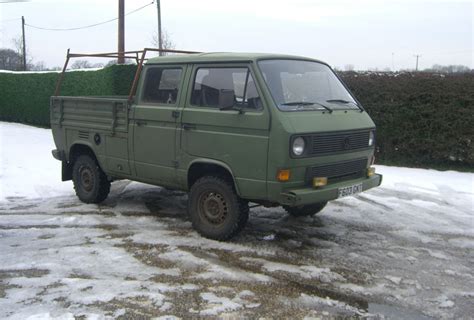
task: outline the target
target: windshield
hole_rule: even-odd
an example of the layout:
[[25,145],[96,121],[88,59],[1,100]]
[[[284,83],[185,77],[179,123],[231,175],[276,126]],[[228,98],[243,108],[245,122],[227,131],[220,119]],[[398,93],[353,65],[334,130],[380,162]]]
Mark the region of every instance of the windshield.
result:
[[258,63],[265,79],[265,81],[279,109],[283,111],[296,111],[327,110],[331,111],[337,109],[359,109],[356,102],[331,69],[326,65],[318,62],[299,60],[263,60]]

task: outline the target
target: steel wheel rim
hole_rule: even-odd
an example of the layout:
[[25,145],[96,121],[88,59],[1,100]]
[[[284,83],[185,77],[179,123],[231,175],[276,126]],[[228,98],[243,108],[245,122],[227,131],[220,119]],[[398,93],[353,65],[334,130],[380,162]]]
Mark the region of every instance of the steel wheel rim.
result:
[[81,180],[81,185],[83,189],[87,192],[88,192],[92,191],[94,184],[94,176],[92,172],[91,168],[88,167],[82,166],[79,171],[79,175]]
[[201,218],[211,224],[215,225],[219,225],[223,224],[227,216],[228,210],[227,204],[224,198],[220,193],[209,191],[210,192],[205,192],[200,195],[198,201],[198,211]]

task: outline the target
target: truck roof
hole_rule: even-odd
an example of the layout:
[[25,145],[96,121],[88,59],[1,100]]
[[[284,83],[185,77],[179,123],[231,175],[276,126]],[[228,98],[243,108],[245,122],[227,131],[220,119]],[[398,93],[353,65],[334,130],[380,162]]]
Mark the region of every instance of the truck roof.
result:
[[147,64],[172,63],[185,63],[228,62],[254,61],[265,59],[286,59],[309,60],[327,64],[324,62],[319,60],[306,57],[291,55],[264,53],[246,53],[224,52],[210,52],[206,53],[184,54],[161,56],[148,59]]

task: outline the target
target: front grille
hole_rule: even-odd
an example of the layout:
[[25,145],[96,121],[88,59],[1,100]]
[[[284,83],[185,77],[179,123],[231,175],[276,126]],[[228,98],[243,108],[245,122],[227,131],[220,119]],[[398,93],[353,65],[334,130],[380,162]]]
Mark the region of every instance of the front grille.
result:
[[306,174],[306,182],[311,184],[313,177],[327,177],[330,182],[334,182],[353,179],[359,178],[365,176],[365,172],[367,167],[368,159],[366,158],[359,159],[348,161],[318,166],[308,168]]
[[370,131],[366,130],[367,131],[358,131],[344,132],[324,134],[317,134],[310,137],[311,142],[310,155],[318,155],[335,153],[340,152],[350,151],[358,149],[368,148],[369,135]]

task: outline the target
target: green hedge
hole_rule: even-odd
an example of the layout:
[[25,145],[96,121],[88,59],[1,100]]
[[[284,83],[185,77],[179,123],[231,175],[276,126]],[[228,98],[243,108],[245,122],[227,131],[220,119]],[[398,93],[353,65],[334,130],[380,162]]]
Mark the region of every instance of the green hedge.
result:
[[[0,120],[30,124],[46,127],[49,127],[49,101],[50,97],[54,92],[59,73],[0,73]],[[116,65],[107,68],[95,71],[72,71],[66,73],[60,95],[128,95],[136,68],[136,66],[130,65],[120,66]]]
[[405,73],[365,73],[345,72],[340,75],[371,116],[377,126],[377,155],[379,163],[408,166],[462,169],[474,170],[474,73],[462,74]]
[[[474,164],[474,74],[460,74],[444,75],[428,73],[367,73],[341,72],[340,75],[364,106],[377,125],[377,162],[384,164],[473,170]],[[54,90],[59,73],[0,73],[0,120],[18,122],[49,127],[49,99]],[[127,95],[137,66],[127,66],[114,66],[96,71],[74,71],[66,73],[61,95]]]

